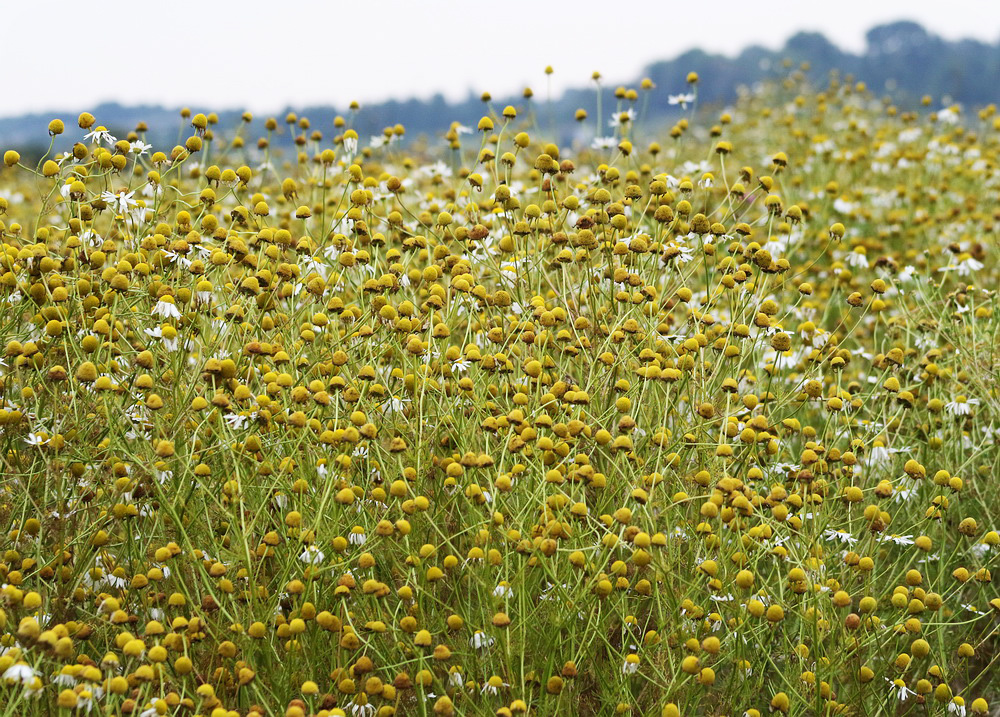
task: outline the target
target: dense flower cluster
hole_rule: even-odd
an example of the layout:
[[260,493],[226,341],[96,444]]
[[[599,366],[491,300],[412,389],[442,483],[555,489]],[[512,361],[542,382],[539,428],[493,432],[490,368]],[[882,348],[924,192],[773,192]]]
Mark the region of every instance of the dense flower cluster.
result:
[[[400,124],[365,142],[343,118],[322,131],[298,116],[222,129],[213,115],[185,113],[180,145],[163,152],[147,144],[143,125],[119,139],[85,112],[76,123],[51,122],[53,149],[35,164],[8,150],[0,174],[0,430],[2,554],[0,558],[0,701],[18,714],[240,715],[789,714],[986,714],[996,699],[999,601],[990,571],[996,566],[1000,421],[997,267],[1000,125],[991,106],[969,117],[956,107],[902,111],[847,80],[813,90],[794,72],[782,84],[749,93],[716,121],[697,108],[697,76],[672,100],[686,117],[663,131],[642,125],[642,92],[621,87],[612,119],[577,111],[581,135],[565,147],[539,140],[532,107],[486,108],[476,130],[453,124],[442,146],[407,140]],[[295,139],[291,157],[273,147],[277,131]]]

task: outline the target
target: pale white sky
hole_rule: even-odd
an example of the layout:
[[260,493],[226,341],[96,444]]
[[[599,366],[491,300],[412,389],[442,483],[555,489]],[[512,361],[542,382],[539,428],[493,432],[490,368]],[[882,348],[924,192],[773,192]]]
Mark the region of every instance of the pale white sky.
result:
[[486,90],[498,96],[531,86],[540,98],[546,95],[545,65],[553,65],[552,92],[586,84],[592,71],[600,70],[610,84],[634,79],[646,64],[696,47],[732,55],[751,43],[777,48],[796,30],[820,31],[845,50],[861,51],[865,31],[877,23],[910,18],[949,40],[967,36],[995,43],[1000,37],[1000,3],[995,0],[743,0],[557,0],[506,0],[490,2],[451,0],[237,0],[155,0],[148,2],[57,0],[0,0],[3,36],[0,42],[0,115],[8,116],[28,111],[82,110],[106,100],[134,103],[187,104],[208,111],[235,108],[274,112],[284,107],[426,97],[439,90],[453,100]]

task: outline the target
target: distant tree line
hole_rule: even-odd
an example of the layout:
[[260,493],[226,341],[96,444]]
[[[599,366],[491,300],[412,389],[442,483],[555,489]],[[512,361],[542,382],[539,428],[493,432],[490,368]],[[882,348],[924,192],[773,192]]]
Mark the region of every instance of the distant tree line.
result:
[[[1000,101],[1000,40],[993,44],[967,39],[951,41],[940,38],[915,22],[901,21],[874,27],[866,33],[866,48],[860,55],[841,50],[820,33],[797,33],[779,51],[751,45],[732,58],[693,49],[673,59],[652,63],[628,86],[638,88],[642,78],[650,78],[657,86],[645,100],[645,120],[664,124],[681,111],[679,105],[669,103],[669,95],[688,91],[684,79],[691,70],[700,74],[699,102],[720,106],[735,99],[738,89],[787,74],[789,67],[809,67],[805,74],[817,84],[826,82],[832,71],[866,82],[873,91],[890,96],[901,107],[915,106],[923,95],[974,106]],[[55,115],[70,120],[82,109],[93,111],[100,123],[123,135],[143,121],[151,128],[148,136],[155,146],[173,145],[181,128],[179,109],[156,106],[126,106],[108,102],[95,108],[80,108],[62,113],[33,114],[0,119],[0,143],[4,147],[19,147],[30,153],[43,151],[48,121]],[[473,127],[486,110],[481,97],[470,95],[465,101],[449,102],[440,94],[427,99],[392,100],[363,107],[353,115],[351,125],[359,132],[363,144],[387,126],[402,122],[410,139],[421,136],[440,137],[454,120]],[[607,119],[615,106],[614,87],[591,83],[588,87],[568,90],[550,103],[537,95],[529,101],[522,96],[492,99],[491,106],[499,110],[508,103],[534,114],[540,127],[555,130],[563,141],[574,134],[574,112],[583,107],[593,119],[599,90]],[[347,108],[326,105],[288,108],[275,115],[280,119],[291,110],[308,117],[312,126],[332,135],[334,116],[348,114]],[[239,111],[218,112],[221,126],[230,127],[239,122]],[[275,138],[277,143],[290,143],[288,132]],[[191,108],[205,113],[215,108]]]

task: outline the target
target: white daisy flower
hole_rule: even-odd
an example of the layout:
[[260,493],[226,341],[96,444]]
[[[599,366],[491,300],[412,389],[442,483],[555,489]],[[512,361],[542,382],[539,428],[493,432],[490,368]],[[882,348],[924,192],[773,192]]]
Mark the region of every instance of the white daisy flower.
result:
[[635,674],[638,671],[640,660],[638,655],[632,653],[627,656],[624,661],[622,667],[622,674],[627,675]]
[[494,638],[482,631],[476,630],[470,638],[469,645],[475,649],[484,649],[492,646],[495,642]]
[[493,596],[509,599],[514,596],[514,592],[506,581],[502,581],[493,591]]
[[104,143],[112,146],[118,139],[109,133],[106,127],[102,126],[99,126],[90,132],[84,135],[84,140],[92,140],[98,144]]
[[14,684],[19,682],[23,685],[30,685],[38,673],[30,665],[20,662],[12,665],[3,673],[2,678],[7,684]]
[[312,565],[317,565],[323,562],[325,555],[316,545],[308,545],[300,555],[299,560],[304,563]]
[[952,401],[945,404],[945,409],[950,413],[954,415],[967,415],[971,412],[971,408],[979,404],[979,400],[975,398],[968,398],[963,395],[959,395]]
[[668,105],[680,105],[682,109],[686,109],[688,104],[694,102],[695,98],[694,93],[683,93],[679,94],[674,94],[668,95]]
[[166,296],[160,299],[154,307],[151,313],[167,318],[180,318],[181,314],[172,297]]
[[137,206],[137,201],[133,199],[135,192],[128,192],[121,190],[115,194],[109,191],[102,192],[101,198],[114,210],[118,213],[123,214],[129,213],[131,209]]
[[904,682],[900,679],[892,680],[888,678],[884,678],[889,685],[890,694],[900,701],[904,701],[910,697],[916,694],[912,689],[908,688]]

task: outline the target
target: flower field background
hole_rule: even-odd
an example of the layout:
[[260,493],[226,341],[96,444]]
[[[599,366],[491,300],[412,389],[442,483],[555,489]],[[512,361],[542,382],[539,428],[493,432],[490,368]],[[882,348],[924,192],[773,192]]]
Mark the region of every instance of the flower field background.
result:
[[[443,138],[411,143],[402,124],[360,139],[346,116],[323,128],[294,115],[221,127],[214,115],[182,113],[176,147],[150,147],[143,126],[116,138],[91,115],[50,123],[51,150],[35,162],[7,148],[0,171],[0,471],[0,715],[668,715],[988,714],[999,699],[996,515],[1000,514],[1000,322],[997,318],[1000,124],[994,108],[896,107],[849,80],[813,88],[795,71],[723,110],[698,109],[698,76],[672,102],[686,113],[674,126],[644,125],[642,107],[655,85],[618,89],[614,106],[580,108],[575,117],[594,140],[583,146],[552,145],[534,107],[484,107],[478,127],[453,126]],[[283,124],[298,152],[272,152],[271,139]]]

